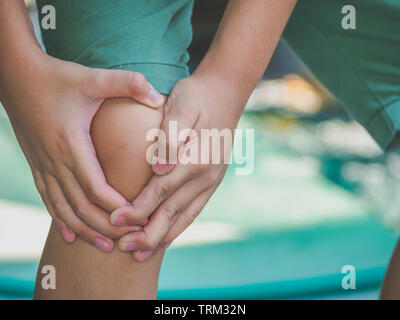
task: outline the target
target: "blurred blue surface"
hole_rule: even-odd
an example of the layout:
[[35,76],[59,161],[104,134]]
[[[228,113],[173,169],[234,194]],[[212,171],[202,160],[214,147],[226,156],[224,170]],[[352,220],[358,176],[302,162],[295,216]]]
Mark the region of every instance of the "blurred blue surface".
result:
[[[192,243],[174,246],[167,251],[161,272],[159,298],[166,299],[240,298],[244,299],[287,298],[363,297],[376,298],[384,272],[397,238],[396,234],[382,226],[368,205],[348,190],[325,178],[312,163],[287,149],[275,145],[259,132],[256,135],[255,172],[247,177],[234,175],[235,164],[229,168],[226,178],[217,192],[198,219],[199,226],[203,224],[203,237]],[[12,137],[8,123],[3,120],[0,134],[0,147],[2,154],[0,165],[2,180],[0,184],[0,198],[36,205],[40,205],[28,168]],[[31,298],[38,261],[4,261],[0,266],[0,298]],[[357,290],[349,292],[341,289],[341,267],[349,264],[355,266],[357,273]],[[242,127],[253,126],[252,119],[244,117]],[[212,242],[204,241],[208,237],[217,237]],[[208,230],[207,225],[214,226],[213,230]]]

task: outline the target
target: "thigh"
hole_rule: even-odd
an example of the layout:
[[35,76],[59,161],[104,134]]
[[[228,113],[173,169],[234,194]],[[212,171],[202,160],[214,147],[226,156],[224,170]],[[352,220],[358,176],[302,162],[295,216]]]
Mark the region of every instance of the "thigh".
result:
[[384,281],[381,290],[380,299],[387,300],[396,300],[400,299],[400,241],[399,241],[394,251],[387,269]]
[[[43,265],[51,265],[55,267],[56,273],[56,290],[42,290],[41,285],[41,274],[38,273],[35,292],[35,299],[151,299],[156,298],[158,277],[163,254],[162,249],[147,261],[140,263],[135,262],[130,253],[121,252],[117,247],[109,254],[101,252],[91,245],[78,238],[73,244],[65,244],[54,225],[52,225],[45,246],[39,268],[40,271]],[[111,99],[106,101],[100,109],[93,122],[91,132],[98,157],[109,183],[129,200],[134,198],[152,175],[152,170],[146,159],[146,151],[151,142],[146,142],[146,133],[153,128],[159,128],[162,120],[162,110],[152,110],[129,99]]]

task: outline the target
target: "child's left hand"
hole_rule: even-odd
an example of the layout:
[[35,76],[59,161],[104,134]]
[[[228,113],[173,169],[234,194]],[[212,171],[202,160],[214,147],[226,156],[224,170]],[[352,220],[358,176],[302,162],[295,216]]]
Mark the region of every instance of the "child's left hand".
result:
[[[142,261],[146,259],[157,249],[165,247],[190,225],[215,191],[225,174],[227,166],[222,159],[219,164],[183,164],[179,162],[175,164],[155,164],[152,169],[156,174],[150,180],[146,186],[133,202],[133,206],[117,209],[111,216],[111,223],[118,216],[124,216],[129,225],[134,225],[149,217],[149,221],[142,231],[129,233],[121,238],[119,242],[121,249],[124,244],[134,242],[139,249],[133,253],[135,260]],[[174,144],[174,137],[168,137],[170,121],[177,121],[178,133],[185,128],[193,129],[200,138],[200,129],[216,129],[220,131],[227,128],[232,135],[242,112],[245,101],[239,99],[233,87],[229,85],[228,81],[221,81],[215,78],[195,75],[182,80],[177,83],[166,103],[162,129],[167,136],[167,146],[176,152],[185,142]],[[210,150],[211,154],[206,156],[211,159],[213,152],[219,152],[219,150]],[[231,151],[232,143],[227,148]],[[164,146],[158,145],[159,150]],[[228,162],[231,157],[229,151]],[[220,148],[224,151],[224,145]]]

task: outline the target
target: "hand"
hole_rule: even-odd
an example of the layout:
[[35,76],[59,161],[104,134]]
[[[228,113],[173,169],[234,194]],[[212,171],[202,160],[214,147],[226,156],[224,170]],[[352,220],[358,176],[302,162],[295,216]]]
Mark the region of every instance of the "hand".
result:
[[[119,245],[122,250],[135,250],[133,256],[138,262],[149,258],[156,249],[164,248],[190,225],[212,195],[223,178],[227,168],[222,158],[219,164],[183,164],[179,162],[175,165],[158,163],[153,166],[154,175],[142,191],[133,202],[132,206],[121,208],[112,213],[110,222],[121,224],[123,220],[129,225],[135,225],[150,216],[149,220],[142,230],[125,235],[119,241]],[[178,82],[167,101],[165,108],[162,129],[167,135],[167,146],[181,154],[195,138],[191,137],[188,143],[183,142],[176,144],[173,138],[168,136],[170,121],[176,120],[179,131],[186,128],[193,129],[200,138],[200,129],[228,129],[232,133],[238,122],[243,106],[236,106],[244,102],[235,97],[235,91],[225,83],[216,78],[194,75]],[[209,157],[218,150],[212,149]],[[233,145],[229,144],[228,149],[230,150]],[[164,146],[158,145],[159,150]]]
[[156,107],[163,103],[163,99],[151,86],[141,74],[128,71],[115,70],[92,69],[70,62],[66,62],[44,55],[33,61],[30,70],[14,70],[7,77],[2,73],[0,98],[7,112],[20,145],[30,165],[36,186],[50,214],[67,242],[73,242],[78,235],[107,253],[113,249],[114,240],[139,227],[117,227],[110,225],[108,212],[127,204],[127,200],[108,185],[97,159],[90,135],[91,122],[99,107],[106,98],[119,97],[131,97],[149,106]]

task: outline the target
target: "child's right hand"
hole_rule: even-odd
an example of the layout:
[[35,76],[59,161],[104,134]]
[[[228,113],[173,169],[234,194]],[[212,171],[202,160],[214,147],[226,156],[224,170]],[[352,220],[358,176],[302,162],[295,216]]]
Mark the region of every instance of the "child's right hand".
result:
[[0,99],[11,121],[15,134],[32,170],[36,186],[50,214],[67,242],[74,242],[76,234],[106,252],[112,251],[114,243],[111,239],[116,239],[130,231],[138,230],[138,227],[116,227],[109,224],[109,213],[116,209],[129,204],[126,199],[108,184],[97,159],[90,135],[90,128],[93,117],[105,99],[115,97],[129,97],[155,108],[163,103],[163,99],[151,86],[141,74],[128,71],[118,70],[91,69],[75,63],[62,61],[44,54],[38,59],[32,59],[32,63],[19,72],[13,68],[2,73],[0,79]]

